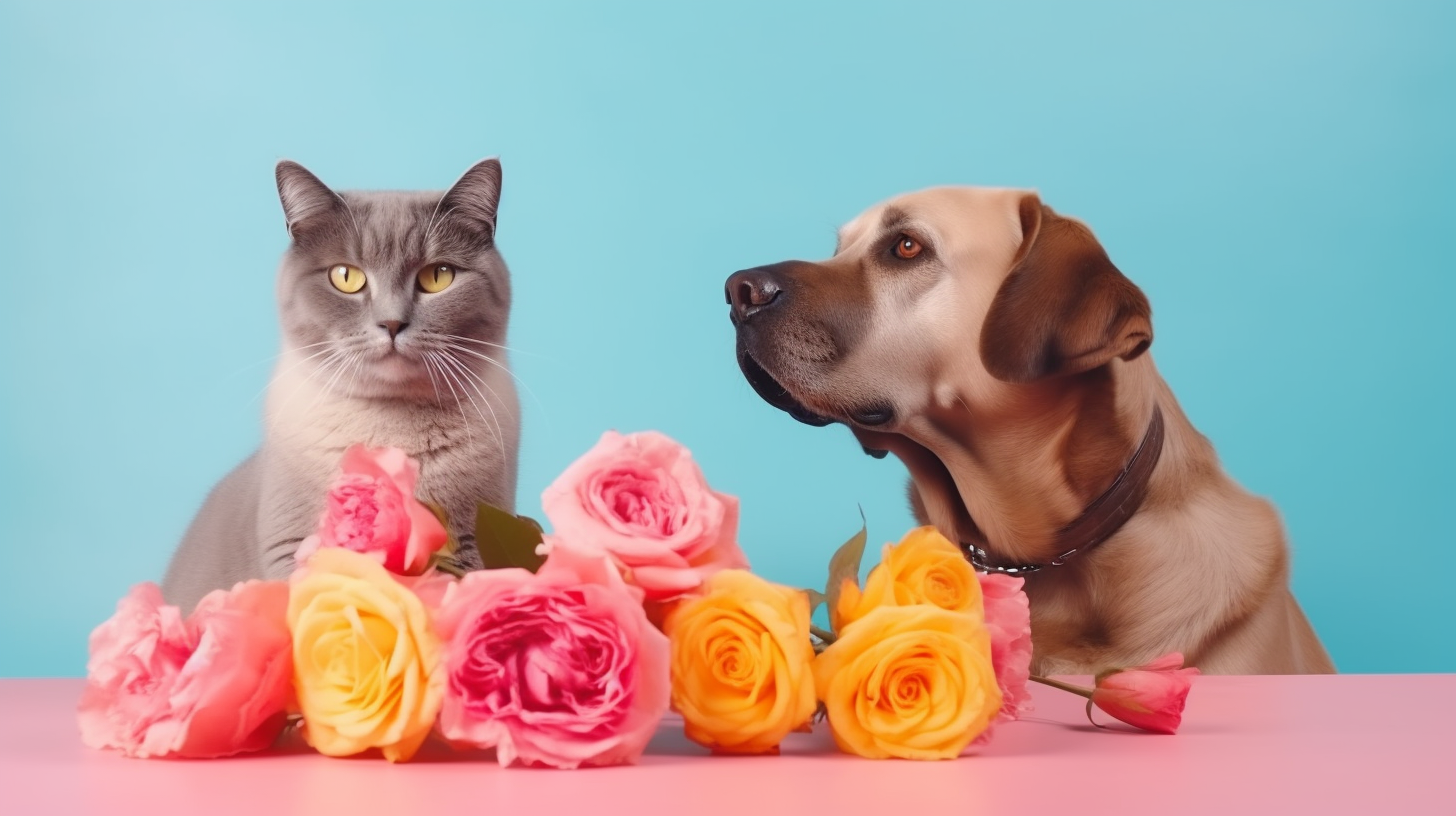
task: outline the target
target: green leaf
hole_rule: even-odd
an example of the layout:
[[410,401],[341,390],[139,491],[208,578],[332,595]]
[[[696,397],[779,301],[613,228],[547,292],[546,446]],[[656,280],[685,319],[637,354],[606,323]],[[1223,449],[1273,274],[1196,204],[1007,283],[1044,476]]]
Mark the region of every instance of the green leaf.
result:
[[483,565],[487,569],[510,568],[522,568],[535,573],[546,559],[537,553],[537,547],[542,541],[543,534],[540,524],[529,518],[514,515],[508,512],[486,504],[478,504],[476,519],[476,543]]
[[831,611],[837,606],[843,583],[846,579],[855,581],[858,586],[859,573],[867,538],[867,526],[861,509],[862,529],[852,537],[834,553],[829,562],[829,574],[824,596]]

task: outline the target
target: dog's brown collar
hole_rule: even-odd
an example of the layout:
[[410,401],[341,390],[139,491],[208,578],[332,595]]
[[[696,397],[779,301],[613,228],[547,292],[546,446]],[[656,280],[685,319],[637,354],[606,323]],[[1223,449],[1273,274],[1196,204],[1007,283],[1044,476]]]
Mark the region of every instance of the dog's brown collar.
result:
[[1057,532],[1054,540],[1061,554],[1047,563],[1008,566],[992,564],[986,550],[967,542],[960,543],[972,565],[980,571],[1020,576],[1063,565],[1075,555],[1085,553],[1112,536],[1136,513],[1146,496],[1151,476],[1159,460],[1164,443],[1164,422],[1160,408],[1155,405],[1150,423],[1142,442],[1109,488],[1088,506],[1080,516]]

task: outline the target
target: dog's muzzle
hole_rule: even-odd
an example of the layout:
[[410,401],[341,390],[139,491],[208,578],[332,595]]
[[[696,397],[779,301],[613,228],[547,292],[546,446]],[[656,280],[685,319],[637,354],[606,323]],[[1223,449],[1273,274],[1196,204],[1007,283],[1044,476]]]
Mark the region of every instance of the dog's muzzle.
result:
[[834,420],[811,411],[801,403],[759,363],[752,353],[754,342],[762,333],[761,325],[765,313],[782,307],[787,299],[784,285],[772,267],[760,267],[733,273],[725,283],[725,298],[730,308],[730,318],[738,333],[737,358],[743,374],[756,393],[770,405],[788,413],[796,420],[816,427],[832,424]]
[[746,379],[762,399],[772,406],[786,412],[796,420],[812,426],[820,427],[832,424],[835,420],[814,413],[800,403],[776,380],[762,367],[744,347],[744,343],[740,335],[737,357],[740,367]]

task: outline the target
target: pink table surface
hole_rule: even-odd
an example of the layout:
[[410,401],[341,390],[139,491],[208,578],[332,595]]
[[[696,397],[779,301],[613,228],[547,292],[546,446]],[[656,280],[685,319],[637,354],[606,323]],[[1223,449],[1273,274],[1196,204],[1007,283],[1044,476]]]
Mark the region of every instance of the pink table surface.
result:
[[1456,675],[1201,678],[1194,685],[1180,735],[1166,736],[1089,727],[1076,697],[1036,686],[1036,711],[1026,719],[1002,727],[981,753],[948,762],[869,761],[838,755],[823,725],[813,734],[792,736],[780,757],[714,758],[682,737],[679,724],[665,723],[640,766],[570,772],[500,768],[484,758],[429,751],[415,763],[394,766],[377,759],[329,759],[296,746],[250,757],[207,761],[132,760],[82,747],[72,713],[82,684],[77,680],[0,680],[0,815],[105,813],[277,816],[285,814],[501,814],[610,813],[763,816],[780,813],[808,816],[1046,813],[1191,814],[1456,813]]

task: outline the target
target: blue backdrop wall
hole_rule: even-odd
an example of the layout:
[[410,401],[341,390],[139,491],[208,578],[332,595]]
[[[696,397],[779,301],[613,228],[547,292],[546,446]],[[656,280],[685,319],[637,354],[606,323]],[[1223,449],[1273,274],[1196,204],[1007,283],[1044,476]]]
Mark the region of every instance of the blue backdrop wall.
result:
[[70,675],[83,671],[86,635],[133,582],[155,578],[206,490],[259,442],[259,401],[277,345],[272,276],[286,237],[270,174],[277,158],[300,160],[337,188],[442,188],[479,157],[501,154],[506,178],[499,242],[515,274],[514,364],[527,385],[520,507],[537,513],[541,488],[605,429],[661,429],[691,446],[715,486],[743,497],[742,541],[759,572],[786,583],[818,585],[830,550],[857,528],[863,505],[874,543],[896,538],[910,525],[899,464],[865,458],[845,430],[802,427],[759,401],[737,373],[721,283],[732,270],[774,260],[828,255],[835,226],[884,196],[932,184],[967,183],[1037,188],[1052,206],[1085,219],[1155,305],[1156,359],[1194,421],[1215,442],[1234,477],[1282,507],[1294,550],[1294,589],[1343,671],[1456,671],[1448,572],[1453,477],[1456,115],[1456,3],[723,3],[65,3],[7,0],[0,7],[0,221],[5,336],[0,345],[0,675]]

